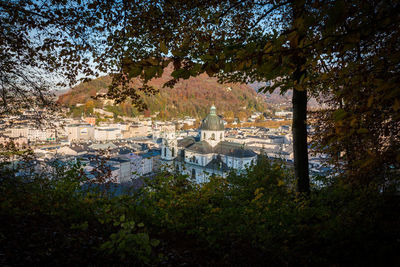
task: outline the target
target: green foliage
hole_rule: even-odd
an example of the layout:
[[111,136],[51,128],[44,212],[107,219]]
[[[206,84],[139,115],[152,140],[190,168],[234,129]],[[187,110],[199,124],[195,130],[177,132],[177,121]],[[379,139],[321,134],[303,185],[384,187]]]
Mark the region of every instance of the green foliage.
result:
[[152,248],[158,246],[160,240],[154,239],[150,239],[149,235],[145,232],[144,223],[135,224],[135,222],[126,218],[125,213],[129,214],[129,208],[125,208],[121,209],[120,205],[121,203],[121,199],[115,199],[112,206],[106,207],[105,212],[99,221],[103,224],[111,224],[115,227],[119,227],[118,231],[110,235],[109,240],[104,243],[100,246],[101,250],[110,255],[117,255],[122,260],[135,256],[137,262],[147,264],[151,262],[152,252]]
[[74,118],[79,118],[83,115],[81,114],[85,114],[84,106],[75,107],[77,106],[72,106],[70,109],[70,111],[68,115],[73,117]]
[[133,264],[143,264],[158,260],[153,255],[152,248],[157,245],[157,240],[150,238],[141,224],[135,225],[129,211],[129,207],[124,204],[123,197],[113,197],[109,194],[105,194],[94,184],[87,187],[82,187],[82,183],[88,183],[87,179],[81,171],[80,163],[67,166],[56,166],[56,170],[51,178],[45,174],[19,177],[13,172],[3,168],[0,183],[1,201],[0,217],[2,222],[10,222],[0,226],[1,238],[0,243],[6,254],[6,261],[14,265],[19,265],[23,263],[71,264],[75,265],[90,264],[111,264],[117,261]]
[[83,27],[88,21],[81,1],[70,1],[68,5],[65,1],[56,1],[52,2],[40,0],[26,0],[22,1],[0,1],[0,33],[2,37],[0,44],[0,64],[2,71],[0,75],[0,80],[7,81],[0,84],[0,89],[3,93],[2,98],[8,101],[2,101],[2,114],[20,114],[22,109],[40,106],[49,108],[54,107],[52,99],[52,90],[75,84],[83,72],[87,76],[96,75],[90,65],[91,59],[89,51],[90,47],[87,39],[88,27]]
[[213,176],[208,183],[200,185],[193,182],[186,175],[174,174],[164,172],[151,179],[146,180],[146,187],[119,195],[105,194],[94,184],[85,188],[80,185],[88,180],[80,170],[80,164],[58,166],[52,180],[47,175],[18,177],[11,171],[6,174],[4,168],[0,182],[0,221],[9,223],[0,225],[0,246],[4,248],[5,262],[12,265],[32,263],[40,264],[157,265],[162,262],[172,265],[320,265],[343,265],[390,264],[391,260],[398,259],[399,202],[397,198],[388,199],[374,187],[355,188],[336,182],[322,188],[314,188],[308,198],[295,192],[292,170],[280,161],[272,162],[261,156],[258,162],[241,173],[232,172],[225,178]]
[[105,110],[113,113],[114,115],[114,119],[115,117],[116,116],[123,116],[123,112],[121,107],[118,105],[107,105],[105,108]]
[[[313,191],[308,199],[294,192],[294,182],[291,173],[279,163],[271,163],[262,157],[257,165],[249,169],[246,175],[233,173],[226,178],[214,177],[207,183],[201,186],[191,182],[184,176],[165,174],[147,182],[148,186],[136,194],[142,205],[136,207],[136,213],[164,237],[170,238],[171,234],[190,240],[193,247],[200,246],[197,251],[212,258],[239,265],[267,263],[274,265],[291,264],[345,264],[377,261],[375,257],[386,261],[384,254],[393,256],[394,250],[380,251],[381,254],[372,253],[371,248],[380,245],[376,238],[387,244],[395,240],[388,237],[390,231],[385,230],[381,221],[382,196],[376,193],[375,188],[364,188],[357,190],[337,184]],[[357,253],[360,250],[368,253]]]

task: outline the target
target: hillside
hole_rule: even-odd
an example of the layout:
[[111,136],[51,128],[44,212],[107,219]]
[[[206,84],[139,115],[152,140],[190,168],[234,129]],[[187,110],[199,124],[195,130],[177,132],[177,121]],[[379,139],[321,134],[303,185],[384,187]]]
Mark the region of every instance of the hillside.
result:
[[[162,77],[152,80],[149,84],[160,90],[159,93],[153,96],[142,96],[151,113],[160,112],[160,117],[165,118],[189,116],[200,118],[204,116],[208,113],[209,108],[213,103],[217,107],[218,113],[223,114],[228,117],[240,116],[240,112],[248,114],[253,111],[266,111],[267,105],[264,101],[250,86],[242,84],[222,84],[218,83],[216,78],[212,78],[205,74],[185,80],[179,81],[174,88],[162,88],[162,85],[171,78],[172,68],[168,67],[165,71]],[[64,94],[60,96],[58,101],[63,104],[70,106],[80,103],[84,104],[92,100],[90,96],[95,96],[97,92],[105,93],[112,77],[104,76],[86,83],[79,84]],[[118,110],[124,114],[129,116],[139,114],[130,103],[124,103],[115,108],[108,107],[109,110]],[[106,108],[103,101],[98,100],[93,104],[96,106]],[[135,79],[134,84],[139,87],[139,81]]]
[[[292,90],[288,90],[286,93],[282,94],[279,90],[280,89],[275,89],[272,93],[268,92],[263,93],[259,93],[259,95],[263,96],[265,100],[266,103],[271,104],[284,104],[291,103],[292,99]],[[321,105],[317,100],[317,99],[313,97],[309,98],[309,99],[307,104],[309,108],[317,108],[321,107]],[[261,87],[265,86],[266,82],[255,82],[248,85],[252,88],[257,92]]]

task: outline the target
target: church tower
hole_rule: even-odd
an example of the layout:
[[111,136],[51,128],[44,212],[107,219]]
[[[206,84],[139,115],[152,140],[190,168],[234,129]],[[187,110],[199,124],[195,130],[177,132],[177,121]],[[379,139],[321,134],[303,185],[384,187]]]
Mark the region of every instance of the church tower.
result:
[[216,111],[216,107],[213,105],[210,109],[210,113],[204,118],[201,124],[200,131],[201,137],[201,141],[205,141],[209,143],[212,147],[214,147],[220,142],[225,140],[224,125],[223,120],[217,115]]
[[177,143],[175,131],[168,131],[162,133],[162,137],[161,154],[161,159],[167,161],[171,161],[176,158],[178,150],[177,147]]

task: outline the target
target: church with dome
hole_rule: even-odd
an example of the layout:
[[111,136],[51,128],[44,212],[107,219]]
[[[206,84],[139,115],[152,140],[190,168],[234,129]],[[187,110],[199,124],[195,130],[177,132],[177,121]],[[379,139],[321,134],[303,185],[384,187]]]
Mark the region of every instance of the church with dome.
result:
[[225,132],[223,120],[217,114],[215,106],[211,106],[209,114],[202,120],[199,130],[200,138],[188,137],[178,140],[176,138],[175,132],[164,133],[162,144],[161,157],[164,164],[182,173],[187,174],[197,181],[197,183],[202,183],[207,182],[210,176],[215,175],[225,177],[231,169],[242,170],[256,161],[257,155],[254,151],[239,143],[229,142],[225,141]]

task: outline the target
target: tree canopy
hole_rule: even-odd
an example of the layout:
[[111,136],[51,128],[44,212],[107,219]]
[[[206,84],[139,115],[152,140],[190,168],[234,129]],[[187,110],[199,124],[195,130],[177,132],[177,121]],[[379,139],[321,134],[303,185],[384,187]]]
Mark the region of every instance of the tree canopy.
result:
[[54,89],[76,83],[78,74],[91,75],[95,74],[90,64],[90,58],[88,53],[92,47],[87,38],[88,31],[95,21],[78,4],[81,1],[64,1],[58,0],[48,1],[24,0],[20,1],[6,0],[0,0],[0,84],[1,114],[5,113],[9,114],[17,112],[22,107],[31,107],[33,103],[48,106],[52,104],[48,96]]
[[[219,78],[221,82],[269,82],[262,90],[293,90],[295,169],[295,182],[291,171],[280,161],[272,162],[262,155],[242,173],[231,172],[224,178],[212,176],[208,183],[198,185],[188,175],[166,172],[144,181],[145,187],[117,196],[110,185],[111,171],[101,161],[94,180],[84,173],[79,163],[58,165],[56,161],[38,175],[30,151],[18,151],[12,144],[0,153],[0,222],[12,222],[0,224],[0,260],[7,265],[67,264],[188,265],[391,265],[399,262],[399,214],[398,177],[400,166],[400,145],[399,31],[400,9],[398,1],[382,0],[288,1],[256,0],[149,0],[139,1],[117,0],[49,0],[0,0],[0,89],[3,112],[9,113],[32,102],[30,97],[37,97],[46,105],[45,91],[52,85],[73,84],[79,77],[88,78],[102,72],[113,74],[113,81],[106,96],[121,102],[129,98],[139,107],[144,107],[138,92],[154,93],[148,81],[159,76],[170,63],[174,67],[173,78],[164,85],[173,86],[178,79],[184,79],[204,73]],[[314,151],[329,154],[332,163],[339,168],[338,176],[324,177],[324,187],[315,186],[306,198],[294,191],[294,183],[302,194],[308,191],[307,137],[306,122],[314,126],[312,133]],[[316,95],[328,107],[307,116],[307,96]],[[135,86],[130,82],[138,76],[143,82],[141,86]],[[96,101],[81,108],[90,112]]]
[[[332,110],[325,118],[326,124],[335,128],[334,134],[325,129],[320,128],[319,150],[340,154],[344,153],[347,157],[337,157],[337,163],[346,162],[347,169],[369,166],[375,158],[397,159],[390,161],[389,167],[399,163],[398,141],[397,137],[400,105],[399,78],[399,1],[384,0],[364,1],[274,1],[270,0],[248,1],[243,0],[155,1],[53,1],[4,1],[0,2],[1,30],[1,90],[4,107],[14,97],[24,98],[28,89],[41,98],[43,90],[49,86],[38,73],[57,74],[61,77],[58,81],[74,83],[81,72],[86,78],[101,73],[113,73],[113,81],[106,96],[121,102],[129,98],[140,109],[146,108],[138,92],[153,94],[156,90],[147,84],[152,78],[161,76],[166,66],[173,64],[173,78],[164,85],[173,86],[179,80],[205,73],[219,78],[220,82],[269,82],[260,91],[279,89],[283,92],[293,88],[295,166],[297,158],[305,172],[299,174],[305,182],[308,178],[308,162],[302,160],[307,158],[306,111],[306,97],[324,95]],[[138,77],[143,81],[142,86],[133,86],[131,80]],[[349,144],[359,139],[361,145],[350,148]],[[371,144],[377,145],[369,150]]]

